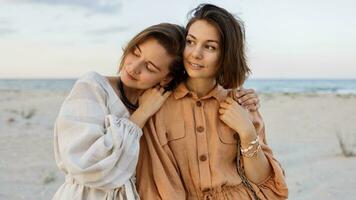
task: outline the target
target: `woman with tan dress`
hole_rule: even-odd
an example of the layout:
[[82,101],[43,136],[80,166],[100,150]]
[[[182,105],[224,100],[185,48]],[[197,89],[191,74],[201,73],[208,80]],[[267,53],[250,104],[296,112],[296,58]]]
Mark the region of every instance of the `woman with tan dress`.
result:
[[279,163],[272,154],[271,148],[267,145],[264,126],[261,116],[257,111],[249,112],[240,105],[238,100],[234,94],[236,89],[242,85],[250,71],[246,63],[243,24],[225,9],[209,4],[203,4],[193,10],[193,15],[186,27],[186,44],[184,52],[184,66],[188,75],[187,79],[176,88],[158,112],[149,120],[144,128],[144,136],[141,141],[141,152],[137,169],[137,185],[140,196],[144,200],[156,200],[160,199],[169,200],[195,200],[212,199],[216,200],[263,199],[273,200],[278,199],[288,199],[288,189],[285,181],[284,172]]

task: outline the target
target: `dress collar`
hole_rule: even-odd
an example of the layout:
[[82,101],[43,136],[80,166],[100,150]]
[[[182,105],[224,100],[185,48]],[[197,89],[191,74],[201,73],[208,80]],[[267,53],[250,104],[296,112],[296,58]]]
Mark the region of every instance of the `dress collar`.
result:
[[197,100],[199,99],[203,99],[214,98],[218,100],[220,102],[226,98],[227,94],[227,90],[222,87],[221,85],[217,84],[216,85],[208,94],[203,97],[199,98],[195,92],[189,90],[184,82],[181,82],[174,91],[173,94],[174,96],[177,100],[182,98],[186,96],[191,97]]

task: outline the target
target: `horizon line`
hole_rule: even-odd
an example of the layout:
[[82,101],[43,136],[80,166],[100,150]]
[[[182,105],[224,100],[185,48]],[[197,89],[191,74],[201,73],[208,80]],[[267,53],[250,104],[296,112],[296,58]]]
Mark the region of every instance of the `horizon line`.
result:
[[[332,78],[328,77],[312,77],[314,78],[308,77],[257,77],[255,78],[250,78],[246,79],[246,81],[251,80],[355,80],[356,82],[356,77],[354,78],[348,77],[342,78],[338,77]],[[59,77],[14,77],[1,77],[0,75],[0,80],[74,80],[78,79],[81,75],[79,76]]]

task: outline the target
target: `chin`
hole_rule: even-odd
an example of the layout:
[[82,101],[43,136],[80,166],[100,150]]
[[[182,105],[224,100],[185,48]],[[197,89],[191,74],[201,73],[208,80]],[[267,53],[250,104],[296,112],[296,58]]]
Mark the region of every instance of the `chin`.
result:
[[187,71],[189,78],[203,78],[204,76],[201,72],[195,71],[188,70],[190,71],[188,71],[187,69]]
[[129,86],[131,81],[124,75],[123,74],[120,78],[124,85],[125,85]]
[[138,89],[139,82],[138,84],[137,81],[133,81],[133,80],[126,78],[128,77],[122,76],[121,79],[122,83],[126,86],[130,88],[133,88]]

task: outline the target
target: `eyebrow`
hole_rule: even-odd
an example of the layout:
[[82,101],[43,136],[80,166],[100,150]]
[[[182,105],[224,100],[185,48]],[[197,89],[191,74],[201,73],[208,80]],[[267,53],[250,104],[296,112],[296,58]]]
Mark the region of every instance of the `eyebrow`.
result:
[[[161,71],[160,68],[151,61],[148,61],[148,63],[149,63],[155,67],[158,71]],[[137,49],[140,51],[141,54],[142,52],[139,46],[137,45],[136,44]]]
[[[218,44],[220,43],[216,40],[207,40],[207,42],[214,42]],[[191,34],[186,35],[189,36],[196,40],[196,37]]]

